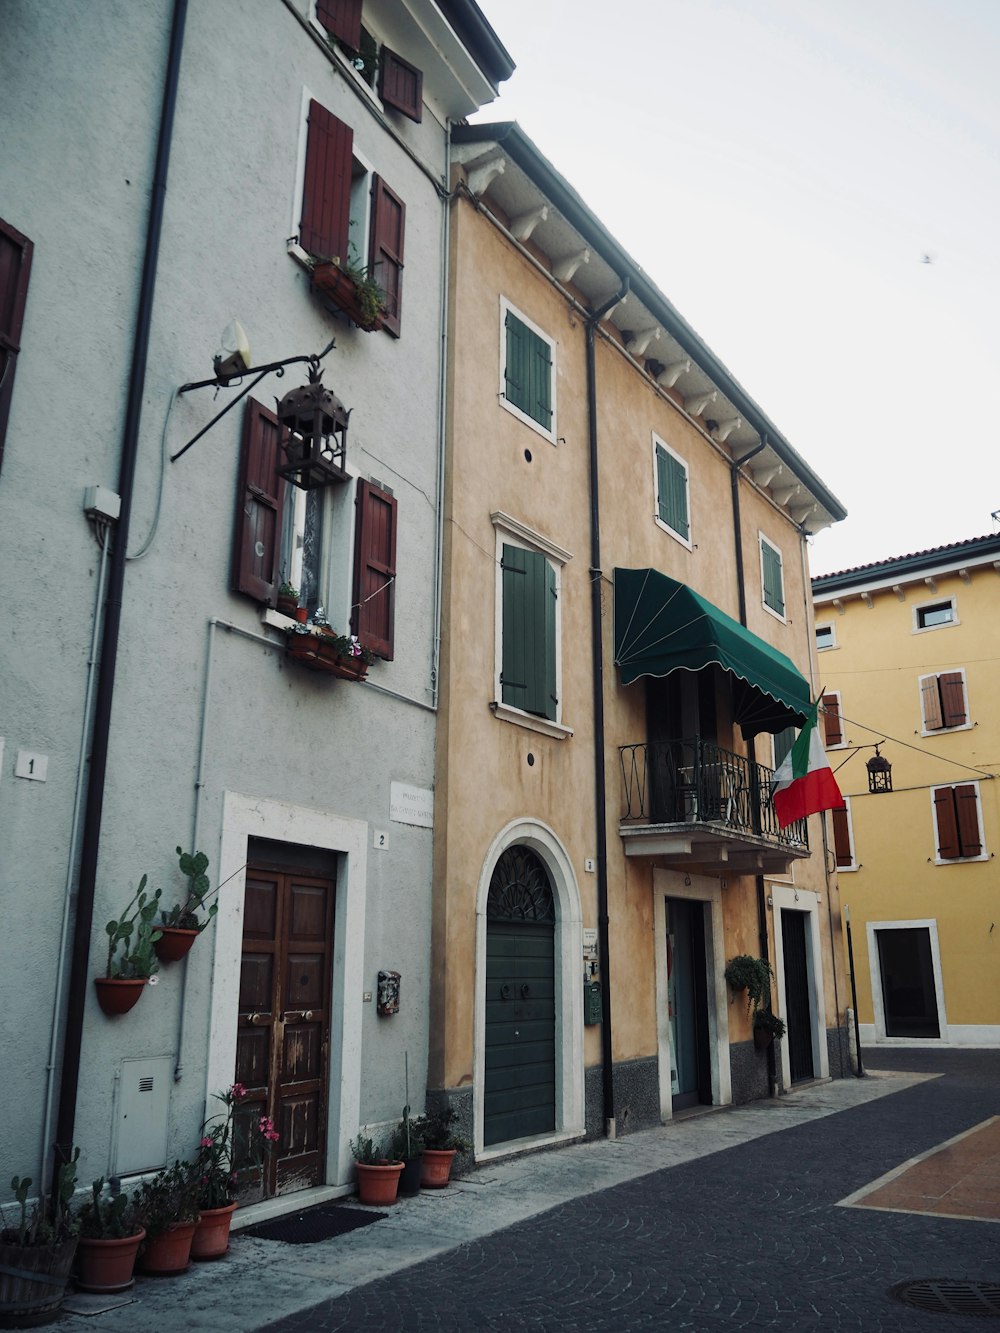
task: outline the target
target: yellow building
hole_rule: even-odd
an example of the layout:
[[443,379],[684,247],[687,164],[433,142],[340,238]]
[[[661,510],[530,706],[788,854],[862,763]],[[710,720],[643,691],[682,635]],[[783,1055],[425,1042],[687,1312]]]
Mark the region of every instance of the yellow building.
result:
[[[813,579],[819,673],[825,691],[826,744],[846,805],[831,818],[842,903],[850,910],[862,1042],[937,1042],[959,1045],[1000,1045],[1000,915],[995,857],[1000,841],[1000,784],[992,780],[1000,769],[1000,698],[996,686],[1000,639],[1000,537],[994,534]],[[889,762],[892,793],[869,790],[884,774],[883,760]],[[877,755],[881,775],[866,768]]]
[[[801,724],[808,702],[813,634],[805,535],[843,517],[844,510],[758,407],[515,124],[462,126],[454,130],[441,694],[436,780],[434,948],[429,1085],[455,1107],[480,1157],[585,1134],[618,1133],[660,1122],[687,1105],[748,1100],[794,1080],[845,1072],[847,1065],[839,917],[824,875],[821,820],[779,830],[769,797],[774,734]],[[776,977],[771,1003],[788,1025],[787,1039],[758,1051],[743,992],[733,993],[723,977],[727,960],[741,954],[769,958]]]

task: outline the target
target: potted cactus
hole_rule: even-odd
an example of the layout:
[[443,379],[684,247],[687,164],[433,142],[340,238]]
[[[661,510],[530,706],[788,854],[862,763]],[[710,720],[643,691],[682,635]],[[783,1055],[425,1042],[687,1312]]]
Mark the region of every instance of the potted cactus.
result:
[[146,1234],[136,1219],[129,1197],[121,1192],[105,1195],[103,1177],[92,1182],[91,1197],[81,1208],[78,1215],[79,1231],[76,1283],[82,1290],[100,1293],[110,1293],[125,1290],[134,1284],[133,1272],[138,1249]]
[[[217,890],[211,890],[206,872],[209,862],[208,857],[202,852],[185,853],[179,845],[176,849],[180,871],[189,880],[185,897],[175,903],[171,909],[162,912],[158,938],[154,945],[157,956],[163,962],[177,961],[186,955],[200,932],[205,929],[218,911],[217,902],[205,907],[206,900]],[[203,910],[205,914],[204,919],[198,915]]]
[[109,921],[105,928],[108,939],[106,975],[94,979],[101,1009],[109,1016],[127,1012],[135,1005],[144,987],[159,968],[154,947],[161,934],[154,924],[161,894],[159,889],[149,898],[146,893],[147,877],[144,873],[133,897],[120,917]]

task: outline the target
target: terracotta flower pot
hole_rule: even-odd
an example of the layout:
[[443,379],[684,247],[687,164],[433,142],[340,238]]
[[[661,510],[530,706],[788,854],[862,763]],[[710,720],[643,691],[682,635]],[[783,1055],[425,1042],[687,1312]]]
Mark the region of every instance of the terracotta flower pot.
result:
[[143,1273],[160,1276],[171,1276],[185,1271],[189,1265],[193,1237],[198,1221],[174,1223],[155,1235],[147,1236],[140,1264]]
[[306,624],[308,621],[308,608],[304,606],[296,606],[293,613],[294,618],[297,623]]
[[223,1256],[228,1251],[231,1220],[237,1204],[234,1202],[226,1206],[210,1209],[202,1209],[191,1245],[191,1259],[199,1261],[212,1260]]
[[142,1229],[133,1236],[107,1239],[80,1237],[77,1256],[76,1286],[88,1292],[109,1293],[123,1291],[134,1284],[133,1272],[139,1246],[147,1234]]
[[396,1202],[399,1180],[404,1165],[401,1161],[382,1165],[371,1165],[356,1163],[359,1202],[365,1204],[384,1205]]
[[456,1155],[456,1149],[444,1150],[424,1149],[422,1156],[421,1188],[444,1188],[449,1182],[453,1160]]
[[112,1016],[126,1013],[136,1004],[149,978],[118,978],[96,977],[94,981],[99,1003],[104,1013]]
[[294,617],[298,607],[298,600],[294,598],[278,594],[276,608],[278,612],[289,617]]
[[161,934],[160,939],[154,942],[154,949],[161,962],[173,962],[182,959],[189,951],[200,932],[196,929],[162,926],[157,928]]

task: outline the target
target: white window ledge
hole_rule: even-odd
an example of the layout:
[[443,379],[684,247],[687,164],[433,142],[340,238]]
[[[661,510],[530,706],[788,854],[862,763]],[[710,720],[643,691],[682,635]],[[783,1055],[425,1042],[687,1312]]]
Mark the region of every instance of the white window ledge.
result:
[[492,701],[489,705],[496,718],[560,740],[568,738],[574,734],[572,728],[552,722],[534,715],[528,714],[497,701]]

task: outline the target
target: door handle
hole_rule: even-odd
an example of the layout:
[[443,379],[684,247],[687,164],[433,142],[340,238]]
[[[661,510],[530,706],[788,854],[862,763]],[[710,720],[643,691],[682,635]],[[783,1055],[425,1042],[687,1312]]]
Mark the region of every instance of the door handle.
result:
[[269,1015],[262,1014],[257,1012],[254,1012],[248,1015],[247,1020],[248,1024],[260,1026],[269,1024],[271,1020]]
[[527,983],[521,984],[520,993],[522,998],[525,999],[530,996],[530,987]]
[[502,1000],[510,1000],[512,993],[512,987],[508,984],[502,984],[500,990],[500,995]]

